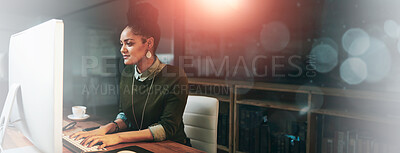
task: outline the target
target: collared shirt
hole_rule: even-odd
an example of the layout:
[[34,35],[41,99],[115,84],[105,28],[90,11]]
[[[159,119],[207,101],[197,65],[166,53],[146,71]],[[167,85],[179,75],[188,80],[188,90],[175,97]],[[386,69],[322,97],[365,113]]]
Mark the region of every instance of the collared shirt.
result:
[[[136,64],[134,67],[135,71],[134,70],[134,75],[135,79],[142,82],[149,78],[151,79],[155,76],[154,74],[158,70],[158,66],[159,68],[160,64],[162,64],[156,55],[155,60],[153,63],[148,69],[141,73],[139,73],[139,70]],[[159,71],[161,71],[160,69]]]

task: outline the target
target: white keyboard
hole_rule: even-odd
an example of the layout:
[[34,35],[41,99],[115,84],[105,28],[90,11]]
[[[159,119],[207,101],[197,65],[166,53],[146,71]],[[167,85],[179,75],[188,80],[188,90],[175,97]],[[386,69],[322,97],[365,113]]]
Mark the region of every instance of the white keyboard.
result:
[[74,151],[75,152],[83,153],[96,152],[103,152],[108,150],[104,148],[102,149],[98,149],[99,145],[95,145],[89,148],[80,144],[84,139],[76,140],[69,138],[69,136],[65,136],[64,134],[63,138],[63,142],[64,146],[65,146],[70,149]]

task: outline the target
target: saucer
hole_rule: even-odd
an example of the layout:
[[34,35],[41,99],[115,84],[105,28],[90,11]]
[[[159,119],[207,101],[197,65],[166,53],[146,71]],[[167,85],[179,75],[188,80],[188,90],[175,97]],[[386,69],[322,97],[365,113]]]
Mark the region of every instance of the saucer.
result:
[[76,117],[72,114],[71,114],[67,116],[69,119],[76,121],[81,121],[85,120],[91,116],[87,114],[86,115],[85,113],[83,117]]

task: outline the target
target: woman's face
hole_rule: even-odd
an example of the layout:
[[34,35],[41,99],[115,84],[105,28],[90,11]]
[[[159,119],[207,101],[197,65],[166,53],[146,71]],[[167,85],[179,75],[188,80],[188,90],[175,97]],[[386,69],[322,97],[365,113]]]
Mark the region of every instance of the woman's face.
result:
[[121,49],[121,55],[122,53],[124,59],[124,63],[127,65],[132,65],[136,64],[143,58],[145,58],[145,54],[147,53],[148,47],[147,43],[143,43],[142,38],[142,36],[136,35],[132,32],[131,28],[126,27],[122,32],[120,37]]

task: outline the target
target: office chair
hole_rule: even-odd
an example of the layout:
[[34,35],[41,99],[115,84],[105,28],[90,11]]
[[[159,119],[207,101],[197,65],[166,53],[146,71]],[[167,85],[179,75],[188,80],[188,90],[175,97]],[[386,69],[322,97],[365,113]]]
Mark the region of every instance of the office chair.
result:
[[187,137],[191,139],[191,143],[194,148],[210,153],[217,153],[217,125],[218,121],[219,101],[215,98],[208,97],[202,96],[188,96],[187,104],[184,113],[183,118],[183,122],[185,126],[184,130],[187,135]]

